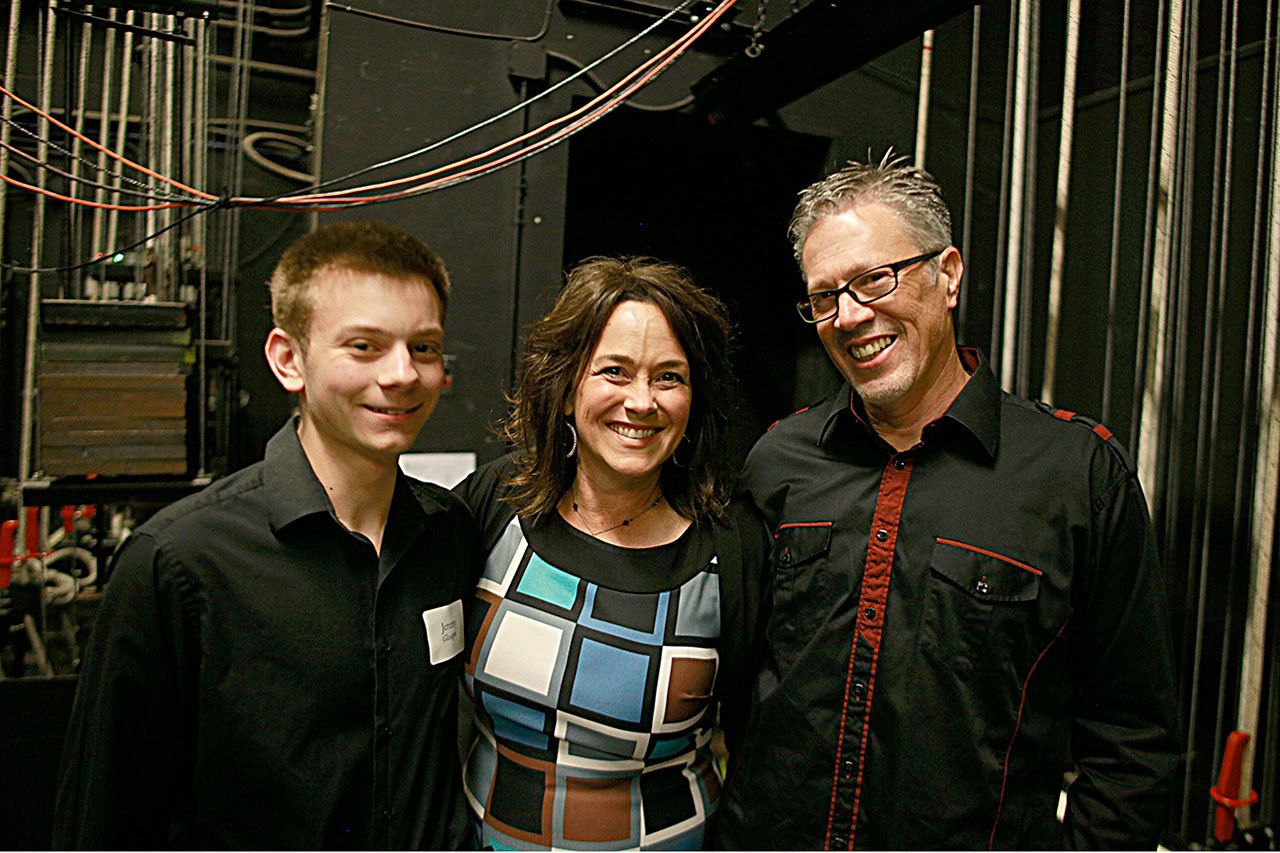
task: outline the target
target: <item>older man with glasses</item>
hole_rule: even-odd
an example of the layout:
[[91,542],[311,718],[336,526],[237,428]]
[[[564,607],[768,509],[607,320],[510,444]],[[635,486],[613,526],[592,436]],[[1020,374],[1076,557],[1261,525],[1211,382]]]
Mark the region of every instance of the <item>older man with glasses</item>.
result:
[[[964,268],[939,186],[929,174],[886,156],[878,165],[853,163],[802,192],[790,233],[808,289],[797,308],[848,383],[837,396],[785,419],[760,440],[748,460],[741,484],[774,531],[772,609],[745,747],[733,759],[717,840],[730,848],[1154,848],[1162,828],[1171,776],[1176,765],[1174,675],[1164,585],[1146,505],[1131,459],[1106,427],[1079,415],[1006,394],[977,350],[957,347],[951,320]],[[1065,819],[1054,819],[1064,781],[1068,782]]]

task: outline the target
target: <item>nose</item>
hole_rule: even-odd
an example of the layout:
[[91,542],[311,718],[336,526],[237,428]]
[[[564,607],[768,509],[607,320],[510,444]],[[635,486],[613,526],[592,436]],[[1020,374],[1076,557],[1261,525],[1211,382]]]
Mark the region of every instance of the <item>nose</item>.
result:
[[380,367],[379,384],[385,387],[401,387],[410,386],[419,381],[420,377],[416,369],[412,355],[407,346],[403,347],[396,346],[390,349],[382,360]]
[[851,330],[873,319],[876,314],[871,306],[862,304],[856,301],[850,293],[844,292],[837,299],[837,312],[833,321],[837,328],[846,331]]
[[626,404],[626,409],[642,414],[650,413],[656,410],[656,402],[650,386],[648,382],[637,379],[631,383],[628,389]]

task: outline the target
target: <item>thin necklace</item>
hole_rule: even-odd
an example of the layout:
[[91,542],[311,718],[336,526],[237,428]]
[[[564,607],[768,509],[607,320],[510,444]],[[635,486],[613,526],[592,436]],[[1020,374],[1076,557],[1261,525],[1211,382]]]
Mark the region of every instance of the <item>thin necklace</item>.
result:
[[[634,515],[624,519],[620,522],[609,527],[594,531],[587,528],[586,532],[593,537],[627,526],[655,507],[662,501],[663,497],[660,490],[655,489],[658,493],[654,500]],[[579,509],[575,485],[572,490],[573,498],[571,504],[573,512],[584,525],[588,524]]]

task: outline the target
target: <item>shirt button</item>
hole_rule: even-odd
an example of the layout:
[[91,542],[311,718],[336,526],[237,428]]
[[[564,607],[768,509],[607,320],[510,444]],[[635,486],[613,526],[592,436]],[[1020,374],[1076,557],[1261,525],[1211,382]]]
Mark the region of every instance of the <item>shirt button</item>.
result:
[[386,640],[384,640],[379,643],[378,648],[379,652],[385,653],[389,652],[391,648],[391,644]]
[[893,464],[895,469],[900,471],[905,469],[906,465],[906,460],[901,458],[895,459]]
[[391,808],[388,808],[383,811],[382,816],[384,820],[389,821],[392,819],[394,813]]
[[860,681],[856,681],[853,683],[852,690],[853,694],[856,700],[860,700],[864,697],[866,689],[865,685]]
[[841,769],[845,779],[851,778],[855,769],[855,763],[851,760],[847,759],[842,762]]
[[876,611],[874,607],[866,607],[863,612],[864,617],[868,620],[874,620],[876,615]]
[[847,846],[847,840],[841,835],[836,835],[831,837],[831,849],[845,849]]
[[990,586],[987,577],[983,576],[975,585],[975,591],[980,595],[984,596],[990,594]]
[[393,732],[393,727],[389,724],[384,724],[381,728],[381,734],[385,737],[390,737]]
[[888,534],[887,530],[883,529],[877,529],[875,536],[878,542],[885,542],[888,538]]

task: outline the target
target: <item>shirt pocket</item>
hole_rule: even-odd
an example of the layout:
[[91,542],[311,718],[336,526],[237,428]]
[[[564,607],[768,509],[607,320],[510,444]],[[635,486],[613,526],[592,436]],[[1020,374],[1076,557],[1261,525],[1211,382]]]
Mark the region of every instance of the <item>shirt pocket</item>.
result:
[[823,616],[821,602],[825,601],[826,572],[824,568],[831,544],[832,521],[784,522],[775,532],[771,556],[773,571],[773,615],[769,621],[773,629],[770,638],[779,662],[792,660],[820,626]]
[[938,661],[966,677],[976,671],[989,671],[1003,668],[1007,662],[1006,644],[1001,638],[1025,633],[1027,620],[1035,620],[1034,606],[1039,594],[1041,571],[1015,558],[976,545],[939,537],[935,542],[930,563],[930,574],[920,637],[920,646]]

